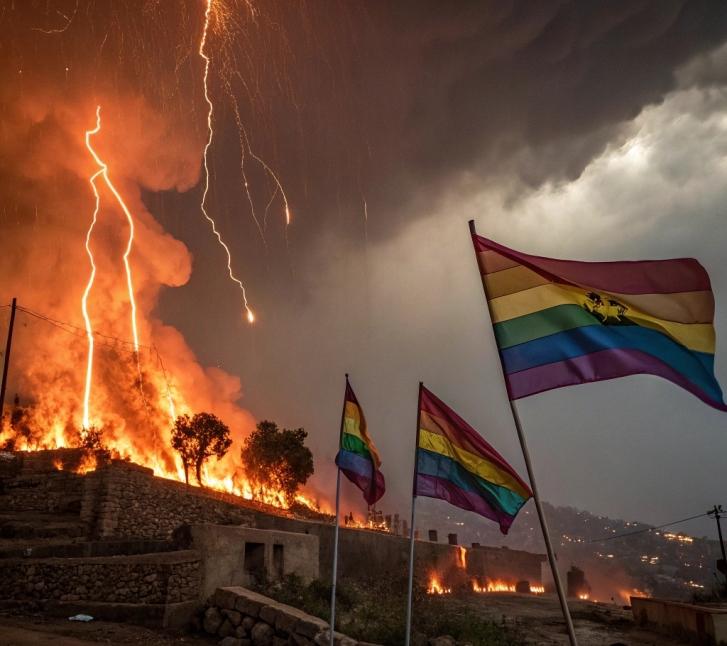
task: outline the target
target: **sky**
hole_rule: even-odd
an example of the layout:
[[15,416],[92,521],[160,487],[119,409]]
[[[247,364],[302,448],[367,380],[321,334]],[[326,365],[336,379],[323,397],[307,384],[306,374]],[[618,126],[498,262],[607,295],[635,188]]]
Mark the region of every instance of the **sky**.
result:
[[[187,353],[206,369],[184,386],[209,391],[208,399],[248,432],[251,420],[272,419],[288,427],[306,427],[317,462],[311,489],[330,501],[345,372],[349,373],[383,460],[388,489],[382,507],[404,514],[409,506],[417,393],[419,380],[460,413],[522,473],[523,468],[466,222],[473,218],[480,233],[523,252],[581,260],[695,257],[708,269],[716,296],[717,377],[727,383],[722,339],[727,338],[726,227],[722,224],[727,182],[727,7],[721,2],[367,2],[250,2],[218,0],[208,42],[214,134],[208,150],[210,177],[209,205],[258,320],[251,327],[242,314],[239,287],[228,279],[225,256],[200,211],[207,112],[198,47],[204,21],[204,2],[1,2],[2,86],[0,93],[0,226],[17,251],[0,261],[2,301],[16,295],[32,309],[83,325],[76,297],[86,269],[82,243],[90,212],[81,139],[97,102],[104,104],[114,174],[145,213],[137,260],[142,267],[148,342],[173,327],[185,340],[161,353]],[[553,391],[517,402],[543,499],[615,517],[658,524],[693,515],[726,501],[727,417],[657,377],[637,376]],[[62,284],[43,288],[65,271],[74,296],[65,304]],[[343,497],[350,508],[362,509],[356,490],[346,484]],[[682,527],[698,535],[715,533],[707,520]],[[282,196],[267,167],[284,189],[292,218],[286,228]],[[213,398],[218,387],[245,415]],[[243,140],[249,197],[241,173],[241,123]],[[32,272],[23,259],[34,249]],[[61,196],[68,210],[53,211]]]

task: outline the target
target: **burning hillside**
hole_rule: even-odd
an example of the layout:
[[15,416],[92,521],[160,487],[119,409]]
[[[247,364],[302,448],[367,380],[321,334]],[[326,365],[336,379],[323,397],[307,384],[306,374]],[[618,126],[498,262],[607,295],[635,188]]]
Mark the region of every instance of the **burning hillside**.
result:
[[[226,253],[231,278],[229,251],[215,228],[205,202],[210,186],[207,155],[212,135],[212,109],[207,86],[210,61],[203,48],[208,28],[217,24],[213,3],[208,1],[197,60],[193,79],[204,83],[204,96],[209,107],[206,134],[200,134],[199,115],[191,119],[194,93],[171,111],[137,91],[86,68],[73,73],[75,82],[59,79],[30,78],[20,93],[3,90],[2,157],[14,162],[2,166],[0,188],[12,198],[4,213],[4,252],[0,258],[3,302],[17,295],[20,307],[15,327],[8,400],[17,392],[16,406],[7,406],[0,428],[0,445],[10,450],[33,450],[88,445],[98,442],[114,455],[151,468],[161,477],[184,480],[181,459],[170,447],[171,430],[176,416],[208,410],[228,424],[233,445],[225,457],[205,464],[203,483],[250,499],[254,492],[240,465],[240,444],[255,426],[252,416],[238,405],[242,393],[240,380],[220,369],[202,366],[180,332],[160,319],[156,310],[161,289],[185,285],[193,270],[190,250],[166,231],[144,203],[145,193],[163,191],[186,192],[203,182],[201,212],[210,222]],[[180,58],[165,62],[178,76],[166,77],[156,95],[180,90]],[[265,503],[287,505],[280,491],[264,494]],[[252,324],[253,316],[245,300],[243,314]],[[224,254],[219,264],[224,274]]]

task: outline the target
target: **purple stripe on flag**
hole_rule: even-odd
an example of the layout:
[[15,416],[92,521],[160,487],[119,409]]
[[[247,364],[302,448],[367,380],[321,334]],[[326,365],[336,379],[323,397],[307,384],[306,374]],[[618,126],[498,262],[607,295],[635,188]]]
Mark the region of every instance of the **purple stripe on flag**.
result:
[[690,392],[712,407],[722,411],[727,411],[727,405],[714,399],[674,369],[652,355],[637,350],[621,349],[610,349],[529,369],[506,376],[507,386],[510,399],[514,400],[561,387],[610,379],[639,374],[650,374],[666,379]]
[[336,457],[336,463],[344,475],[363,492],[366,502],[371,506],[382,497],[385,491],[385,481],[382,473],[375,468],[372,461],[357,454],[342,449]]
[[417,474],[416,495],[440,499],[444,500],[457,507],[474,512],[498,523],[503,534],[507,534],[509,529],[515,517],[497,511],[484,499],[475,493],[462,490],[450,481],[433,476]]

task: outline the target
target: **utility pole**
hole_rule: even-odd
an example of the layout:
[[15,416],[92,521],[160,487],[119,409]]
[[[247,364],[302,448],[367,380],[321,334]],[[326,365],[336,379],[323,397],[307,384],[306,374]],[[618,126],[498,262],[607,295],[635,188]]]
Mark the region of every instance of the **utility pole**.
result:
[[725,550],[725,546],[722,534],[720,519],[722,518],[721,514],[725,514],[725,512],[721,505],[715,505],[712,510],[707,511],[707,515],[714,515],[716,521],[722,557],[721,568],[718,562],[718,568],[727,578],[727,556]]
[[16,311],[16,305],[17,299],[13,297],[12,301],[10,318],[8,330],[2,377],[2,381],[0,387],[0,428],[2,424],[3,414],[9,364],[13,330]]

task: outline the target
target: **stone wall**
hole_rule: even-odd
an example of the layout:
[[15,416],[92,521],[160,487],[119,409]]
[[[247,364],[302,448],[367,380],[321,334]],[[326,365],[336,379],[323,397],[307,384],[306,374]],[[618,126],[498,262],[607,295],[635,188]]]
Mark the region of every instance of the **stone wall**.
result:
[[467,550],[467,569],[471,575],[483,578],[503,580],[512,583],[520,581],[527,581],[534,585],[541,583],[542,575],[542,564],[546,559],[545,555],[510,549],[506,547],[500,547],[478,546]]
[[204,600],[218,588],[233,585],[250,585],[258,576],[272,582],[290,574],[296,574],[307,582],[319,577],[319,553],[318,538],[313,535],[239,527],[204,524],[191,526],[190,531],[194,549],[200,553],[202,560],[202,581],[200,599]]
[[54,600],[65,602],[83,601],[144,604],[165,604],[196,600],[200,583],[200,557],[194,550],[172,553],[118,557],[26,559],[5,559],[1,565],[0,599],[37,601]]
[[89,524],[91,535],[98,538],[128,537],[135,538],[169,538],[174,530],[182,524],[201,523],[226,524],[251,524],[251,514],[242,506],[239,498],[182,483],[153,476],[152,470],[134,464],[121,461],[113,461],[85,476],[81,518]]
[[68,513],[78,513],[83,490],[83,476],[67,471],[58,471],[50,473],[29,475],[19,475],[6,481],[1,491],[2,512],[33,512],[59,514]]
[[[305,646],[328,646],[330,638],[329,626],[327,622],[269,598],[241,587],[227,587],[217,589],[210,599],[203,616],[202,627],[206,633],[222,638],[219,646],[284,646],[288,645]],[[358,642],[336,632],[335,639],[336,646],[365,646],[362,642]]]
[[[340,527],[339,536],[339,555],[338,572],[341,579],[349,578],[366,579],[377,573],[384,573],[387,577],[399,572],[404,578],[408,569],[409,539],[370,530]],[[449,581],[452,588],[466,582],[466,573],[462,565],[459,546],[417,540],[415,546],[415,575],[422,580],[435,573]],[[332,525],[260,514],[255,514],[256,527],[317,535],[320,545],[319,554],[321,579],[329,579],[331,575],[335,526]]]

